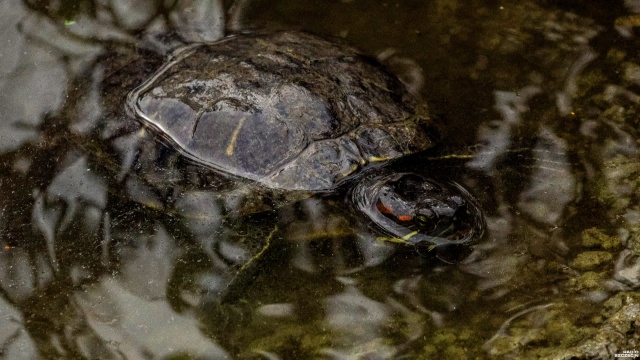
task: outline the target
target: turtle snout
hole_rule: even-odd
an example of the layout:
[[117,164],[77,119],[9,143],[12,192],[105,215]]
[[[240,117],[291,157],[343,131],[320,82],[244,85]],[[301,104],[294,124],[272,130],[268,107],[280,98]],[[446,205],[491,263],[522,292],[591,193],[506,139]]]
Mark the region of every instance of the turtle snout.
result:
[[416,208],[415,217],[418,224],[421,229],[431,231],[439,229],[443,230],[449,227],[455,220],[456,216],[459,212],[459,206],[454,202],[435,200],[437,201],[431,201]]

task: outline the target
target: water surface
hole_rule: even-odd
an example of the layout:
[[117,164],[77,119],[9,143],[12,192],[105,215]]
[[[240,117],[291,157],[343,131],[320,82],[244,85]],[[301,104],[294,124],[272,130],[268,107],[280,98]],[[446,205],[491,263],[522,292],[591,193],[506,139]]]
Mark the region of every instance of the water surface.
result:
[[[608,358],[624,350],[639,350],[637,317],[640,312],[640,191],[639,137],[640,69],[637,35],[640,9],[633,1],[597,4],[569,0],[560,9],[551,1],[328,1],[318,5],[296,1],[238,1],[230,16],[222,3],[211,2],[197,13],[215,19],[207,35],[217,37],[233,29],[296,29],[342,38],[385,63],[428,101],[432,112],[446,123],[447,137],[437,149],[393,164],[392,169],[451,179],[465,186],[478,200],[487,220],[487,232],[462,262],[451,265],[419,254],[414,249],[381,242],[374,230],[345,221],[343,200],[314,198],[247,215],[226,212],[236,195],[228,195],[233,188],[212,174],[201,174],[147,134],[127,128],[107,93],[127,91],[127,79],[109,77],[144,35],[164,33],[176,19],[153,1],[5,1],[0,4],[0,245],[0,352],[8,359],[61,358],[338,358],[450,358]],[[135,72],[152,73],[159,64],[149,64]],[[140,161],[151,152],[157,162]]]

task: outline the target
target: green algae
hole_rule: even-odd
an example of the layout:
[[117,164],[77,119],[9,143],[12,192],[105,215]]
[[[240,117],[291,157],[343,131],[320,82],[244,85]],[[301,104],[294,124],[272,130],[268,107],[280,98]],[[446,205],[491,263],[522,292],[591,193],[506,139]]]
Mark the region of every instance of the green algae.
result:
[[613,255],[609,252],[603,251],[586,251],[577,255],[575,259],[571,262],[571,266],[579,270],[590,270],[598,268],[607,263],[612,263],[613,259]]
[[450,360],[461,359],[460,360],[482,358],[478,352],[476,343],[482,341],[482,339],[478,339],[475,331],[469,328],[463,328],[457,331],[454,329],[438,329],[432,336],[427,338],[428,342],[422,349],[420,353],[416,354],[416,359],[421,360],[434,359],[434,358]]
[[275,330],[270,335],[258,336],[248,344],[248,349],[242,353],[244,358],[261,358],[260,354],[266,352],[285,354],[296,358],[305,359],[317,359],[324,358],[320,350],[331,346],[334,335],[328,332],[318,331],[309,331],[313,324],[301,324],[282,322],[273,328]]
[[580,324],[578,313],[566,311],[568,305],[556,305],[550,311],[543,310],[533,311],[519,320],[512,323],[500,337],[494,338],[487,350],[491,358],[500,358],[507,357],[515,359],[535,359],[548,358],[556,354],[562,349],[573,346],[586,339],[594,332],[594,328]]
[[606,234],[601,230],[595,227],[587,229],[582,232],[581,237],[582,246],[586,248],[597,248],[607,250],[616,248],[620,246],[620,242],[618,238],[614,236],[610,236]]
[[630,350],[637,349],[637,344],[640,339],[640,293],[636,292],[621,292],[609,299],[603,304],[601,312],[594,322],[599,324],[598,328],[592,330],[589,337],[575,346],[558,352],[552,359],[565,360],[574,359],[578,358],[583,359],[599,359],[611,358],[615,354],[623,350]]
[[582,290],[592,290],[600,287],[601,282],[607,278],[609,274],[600,272],[587,271],[579,276],[576,280],[575,285],[575,289],[579,291]]

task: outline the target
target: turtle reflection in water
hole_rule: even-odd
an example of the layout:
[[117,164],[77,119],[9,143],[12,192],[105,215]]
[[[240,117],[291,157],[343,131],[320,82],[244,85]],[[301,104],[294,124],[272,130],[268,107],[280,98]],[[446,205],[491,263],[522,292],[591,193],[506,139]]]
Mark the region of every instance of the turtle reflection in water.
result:
[[300,32],[242,34],[228,37],[214,43],[197,43],[178,48],[166,63],[128,95],[127,112],[141,122],[158,137],[196,164],[236,178],[253,180],[256,190],[293,193],[297,196],[333,193],[356,184],[350,193],[354,203],[392,240],[431,248],[453,244],[468,245],[483,233],[482,216],[472,197],[458,185],[451,182],[439,183],[411,173],[392,173],[378,168],[392,160],[426,150],[438,141],[441,133],[439,125],[428,115],[426,106],[398,80],[373,59],[348,46]]

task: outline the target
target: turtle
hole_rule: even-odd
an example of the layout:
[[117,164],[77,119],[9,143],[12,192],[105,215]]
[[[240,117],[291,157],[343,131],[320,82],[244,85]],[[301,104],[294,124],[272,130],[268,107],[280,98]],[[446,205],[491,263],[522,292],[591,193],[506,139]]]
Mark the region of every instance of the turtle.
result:
[[[101,85],[103,117],[108,120],[106,127],[117,138],[118,129],[141,127],[152,139],[143,146],[161,146],[164,152],[176,152],[188,165],[189,172],[206,175],[215,182],[231,188],[242,186],[250,188],[250,206],[241,206],[242,210],[277,206],[313,196],[331,196],[342,193],[371,228],[393,241],[432,247],[454,244],[470,245],[482,236],[484,224],[479,206],[468,192],[452,181],[436,181],[415,173],[394,173],[387,165],[396,160],[426,151],[440,142],[444,132],[442,123],[430,115],[427,104],[375,58],[367,55],[340,39],[324,37],[297,30],[266,30],[238,31],[221,39],[197,36],[202,26],[193,26],[196,35],[186,39],[178,34],[164,34],[151,46],[137,45],[134,56],[122,56],[121,52],[109,52],[98,61],[106,65]],[[171,178],[171,166],[156,166],[160,152],[143,150],[136,153],[138,170],[148,178],[163,179],[158,187],[183,185]],[[189,184],[192,188],[202,186],[197,180]],[[165,46],[161,51],[153,47],[159,43]]]
[[[394,160],[427,150],[439,142],[442,136],[442,125],[429,115],[427,105],[416,95],[407,90],[399,79],[373,58],[338,40],[331,40],[299,31],[240,33],[218,41],[193,43],[178,47],[160,67],[144,81],[128,93],[125,105],[127,114],[149,129],[155,136],[198,166],[235,178],[247,179],[266,189],[308,194],[331,193],[346,184],[353,185],[360,179]],[[467,243],[479,234],[477,208],[469,194],[457,185],[440,185],[423,188],[421,194],[415,185],[412,190],[416,198],[429,197],[439,200],[415,208],[412,214],[396,215],[393,206],[378,205],[362,211],[395,238],[417,243],[441,244],[447,236],[442,224],[469,218],[465,235],[455,240]],[[397,227],[377,220],[371,209],[400,224],[400,229],[409,229],[413,218],[422,230],[428,222],[438,223],[431,233],[415,236],[421,232],[390,230]],[[389,181],[390,176],[368,176],[369,187],[355,186],[354,196],[371,200],[373,195],[365,190]],[[417,175],[407,174],[415,183]],[[449,229],[448,233],[460,235],[458,231]]]
[[145,82],[129,94],[127,104],[130,113],[196,163],[230,174],[255,181],[269,188],[312,191],[330,191],[375,163],[381,163],[430,148],[440,138],[438,125],[429,117],[425,106],[407,91],[398,80],[370,58],[363,56],[353,48],[300,32],[285,31],[273,33],[239,34],[211,44],[199,43],[179,48],[163,66]]

